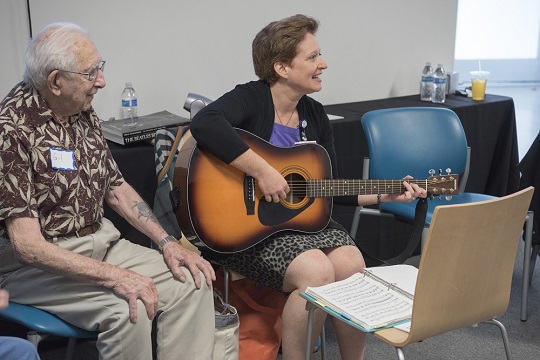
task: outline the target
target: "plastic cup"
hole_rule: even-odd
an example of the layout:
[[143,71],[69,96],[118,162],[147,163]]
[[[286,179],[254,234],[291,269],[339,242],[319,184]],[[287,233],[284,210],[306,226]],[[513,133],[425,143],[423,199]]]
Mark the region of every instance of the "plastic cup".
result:
[[475,70],[470,72],[471,76],[472,90],[472,99],[476,101],[480,101],[485,99],[486,86],[489,73],[488,71]]

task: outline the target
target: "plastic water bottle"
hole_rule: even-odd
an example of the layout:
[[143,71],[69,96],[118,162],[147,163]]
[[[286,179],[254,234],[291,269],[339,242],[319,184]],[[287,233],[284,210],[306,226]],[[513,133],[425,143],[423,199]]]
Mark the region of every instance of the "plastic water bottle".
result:
[[132,123],[138,117],[137,112],[137,108],[138,104],[137,100],[137,96],[131,82],[126,82],[125,87],[123,91],[121,96],[122,110],[122,114],[124,119],[131,119]]
[[438,65],[434,73],[433,80],[433,86],[432,103],[444,103],[446,96],[446,83],[447,77],[446,72],[442,64],[438,64]]
[[432,101],[433,83],[433,69],[430,62],[426,62],[426,64],[423,69],[422,73],[420,89],[420,97],[422,101]]

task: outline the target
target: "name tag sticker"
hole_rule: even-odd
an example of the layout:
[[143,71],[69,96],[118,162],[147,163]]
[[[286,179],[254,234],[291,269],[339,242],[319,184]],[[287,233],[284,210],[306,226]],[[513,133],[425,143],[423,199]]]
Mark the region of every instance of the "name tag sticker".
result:
[[75,170],[75,166],[74,153],[72,150],[66,150],[54,148],[50,148],[51,165],[53,169],[64,170]]

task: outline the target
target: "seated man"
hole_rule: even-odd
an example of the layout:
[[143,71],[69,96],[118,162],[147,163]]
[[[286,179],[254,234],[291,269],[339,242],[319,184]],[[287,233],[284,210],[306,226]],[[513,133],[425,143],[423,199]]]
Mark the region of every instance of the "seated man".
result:
[[[0,336],[0,360],[39,360],[39,356],[33,344],[21,338]],[[0,309],[6,308],[8,306],[9,294],[6,290],[0,288]]]
[[[213,298],[211,285],[215,275],[210,263],[198,255],[185,249],[161,227],[148,206],[130,185],[125,182],[104,140],[98,117],[91,105],[94,95],[106,85],[103,73],[105,62],[87,33],[76,24],[51,24],[31,39],[27,49],[24,81],[16,85],[0,104],[0,194],[0,284],[8,290],[13,301],[34,306],[55,314],[66,321],[87,330],[99,331],[97,346],[101,359],[152,359],[151,322],[158,315],[157,359],[185,358],[190,359],[211,359],[213,350],[214,322]],[[103,201],[156,243],[162,252],[139,246],[121,238],[118,230],[103,215]]]

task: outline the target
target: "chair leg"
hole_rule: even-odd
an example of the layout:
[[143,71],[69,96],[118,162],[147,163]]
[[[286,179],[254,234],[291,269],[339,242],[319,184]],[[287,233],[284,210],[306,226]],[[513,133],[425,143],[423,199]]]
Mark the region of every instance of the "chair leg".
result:
[[229,297],[229,284],[230,272],[227,267],[223,267],[224,275],[224,300],[228,305]]
[[536,260],[539,254],[540,244],[539,246],[538,244],[533,246],[531,254],[530,268],[529,279],[529,284],[533,283],[532,282],[532,278],[534,271]]
[[42,337],[35,331],[32,330],[27,332],[27,340],[33,344],[36,349],[37,350],[39,343],[42,339]]
[[355,237],[356,239],[356,234],[358,229],[360,217],[361,216],[362,206],[357,206],[354,213],[351,227],[350,234],[354,241]]
[[506,354],[507,360],[512,360],[512,357],[509,345],[509,342],[507,332],[505,326],[499,321],[494,319],[490,319],[492,320],[486,321],[483,323],[488,323],[496,325],[499,329],[500,329]]
[[76,338],[72,337],[73,338],[69,338],[66,353],[66,360],[72,360],[77,340]]
[[423,251],[425,243],[425,239],[427,238],[427,234],[429,230],[429,226],[427,226],[425,225],[422,231],[421,240],[421,253],[423,253]]
[[325,352],[325,327],[323,323],[323,326],[322,331],[320,335],[321,343],[320,347],[321,351],[321,360],[325,360],[326,357]]
[[400,360],[405,360],[404,354],[402,348],[396,347],[395,348],[397,352],[398,358]]
[[[310,360],[312,354],[311,347],[312,327],[314,311],[315,311],[316,307],[312,305],[309,305],[308,314],[307,330],[306,343],[305,360]],[[309,301],[308,304],[310,304]],[[323,344],[322,342],[321,345]]]
[[533,215],[533,211],[528,211],[527,216],[525,221],[524,242],[523,274],[522,285],[522,291],[521,308],[520,317],[521,321],[527,321],[528,302],[528,298],[529,286],[532,277],[531,266],[531,253],[532,243]]

